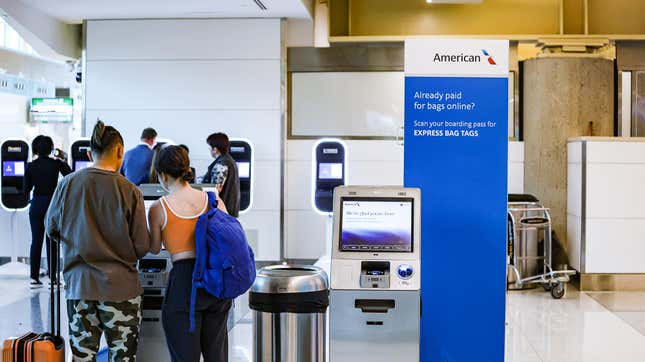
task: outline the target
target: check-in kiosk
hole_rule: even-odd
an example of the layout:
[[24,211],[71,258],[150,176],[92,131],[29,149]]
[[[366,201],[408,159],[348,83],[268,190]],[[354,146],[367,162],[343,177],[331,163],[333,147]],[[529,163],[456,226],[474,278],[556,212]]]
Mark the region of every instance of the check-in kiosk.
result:
[[253,170],[253,148],[250,141],[241,139],[231,139],[230,144],[230,154],[236,162],[237,166],[240,183],[240,213],[243,213],[249,210],[252,204],[252,194],[253,190],[252,184]]
[[331,285],[330,302],[330,362],[340,362],[419,361],[420,321],[420,283],[421,279],[420,250],[420,189],[393,187],[336,187],[334,199],[334,226],[330,281]]
[[7,139],[0,144],[1,162],[2,167],[0,184],[1,186],[1,206],[6,210],[21,210],[27,208],[29,203],[30,195],[24,191],[25,173],[29,157],[29,146],[26,141],[19,139]]
[[71,144],[69,153],[70,159],[70,166],[73,171],[77,171],[92,166],[93,162],[90,158],[89,154],[91,150],[90,140],[86,138],[82,138],[75,141]]
[[347,178],[346,148],[343,142],[337,139],[322,139],[315,144],[313,150],[313,199],[312,201],[314,209],[318,212],[324,214],[330,214],[333,209],[333,200],[334,188],[346,184]]

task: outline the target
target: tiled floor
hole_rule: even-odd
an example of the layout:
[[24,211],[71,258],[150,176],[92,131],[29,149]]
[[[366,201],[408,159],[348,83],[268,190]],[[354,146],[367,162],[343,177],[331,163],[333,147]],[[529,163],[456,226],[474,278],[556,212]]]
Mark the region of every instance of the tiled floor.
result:
[[[580,293],[570,288],[564,300],[554,300],[540,289],[508,293],[507,305],[506,362],[606,362],[615,361],[628,362],[645,361],[645,293],[598,293],[590,294]],[[48,328],[49,312],[48,294],[45,288],[35,293],[29,290],[26,278],[0,275],[0,339],[29,330],[42,331]],[[229,334],[230,352],[230,361],[245,362],[252,360],[252,328],[250,316],[247,312],[236,324]],[[62,321],[67,320],[63,310]]]

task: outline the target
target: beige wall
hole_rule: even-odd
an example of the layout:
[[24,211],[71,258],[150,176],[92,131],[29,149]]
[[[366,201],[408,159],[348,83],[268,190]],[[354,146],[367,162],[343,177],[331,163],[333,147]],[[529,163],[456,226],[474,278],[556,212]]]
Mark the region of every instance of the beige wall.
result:
[[589,34],[645,34],[645,0],[588,0],[589,8]]
[[[429,4],[422,0],[409,1],[377,0],[330,0],[331,36],[391,36],[414,35],[561,35],[561,14],[563,34],[585,34],[585,0],[562,0],[562,9],[560,0],[486,0],[477,4]],[[642,17],[645,12],[645,0],[587,0],[588,8],[588,26],[589,34],[615,34],[630,35],[645,34],[645,22]]]
[[566,241],[567,171],[567,138],[578,136],[612,136],[614,132],[614,105],[613,101],[614,73],[613,62],[609,60],[588,58],[540,58],[524,61],[524,102],[525,180],[525,192],[533,194],[551,209],[554,228],[561,241]]
[[428,4],[424,1],[359,0],[353,0],[349,2],[350,28],[351,35],[381,35],[432,34],[549,34],[559,32],[559,0],[487,0],[479,4],[460,5],[456,4]]

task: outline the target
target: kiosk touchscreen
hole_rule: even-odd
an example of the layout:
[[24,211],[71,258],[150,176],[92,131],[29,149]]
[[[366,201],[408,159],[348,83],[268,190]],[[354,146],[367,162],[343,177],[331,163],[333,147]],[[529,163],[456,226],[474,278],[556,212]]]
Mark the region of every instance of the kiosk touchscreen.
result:
[[340,187],[335,189],[333,239],[330,280],[331,284],[330,305],[330,362],[369,361],[419,361],[420,319],[420,277],[421,273],[420,256],[420,193],[419,189],[396,187]]
[[249,141],[240,139],[232,139],[230,142],[230,154],[236,162],[237,166],[240,183],[240,212],[244,212],[250,209],[252,202],[252,185],[253,147]]
[[70,156],[70,166],[73,171],[77,171],[94,165],[90,158],[89,153],[91,151],[90,140],[85,138],[74,141],[71,145],[69,154]]
[[346,162],[345,147],[342,141],[334,139],[324,139],[319,141],[314,145],[313,154],[313,174],[314,178],[313,187],[313,205],[315,210],[321,213],[331,213],[333,208],[333,199],[334,189],[338,186],[345,185],[347,177],[346,172]]
[[25,172],[29,158],[29,146],[24,140],[16,139],[7,139],[0,146],[1,158],[1,166],[2,166],[0,183],[1,187],[1,204],[4,209],[11,210],[17,210],[26,208],[29,203],[29,194],[24,191]]

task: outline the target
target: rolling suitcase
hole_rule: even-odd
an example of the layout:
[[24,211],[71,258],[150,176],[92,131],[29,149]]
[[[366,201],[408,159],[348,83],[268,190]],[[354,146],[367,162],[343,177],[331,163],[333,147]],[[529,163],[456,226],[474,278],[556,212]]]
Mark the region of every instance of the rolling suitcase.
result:
[[59,257],[60,253],[55,251],[54,246],[60,251],[60,243],[52,240],[51,245],[52,256],[50,268],[50,292],[51,332],[39,334],[31,332],[17,338],[10,338],[4,341],[2,348],[2,362],[65,362],[65,343],[60,334],[61,329],[60,324],[60,278]]

